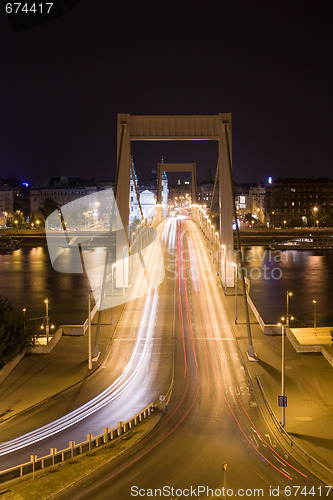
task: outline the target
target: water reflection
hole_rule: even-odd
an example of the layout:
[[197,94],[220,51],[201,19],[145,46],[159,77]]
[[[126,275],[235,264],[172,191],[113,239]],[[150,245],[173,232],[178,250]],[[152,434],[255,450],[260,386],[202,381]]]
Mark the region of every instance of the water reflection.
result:
[[[298,320],[295,326],[305,325],[313,326],[313,299],[317,300],[317,325],[322,326],[333,326],[333,252],[295,251],[269,251],[263,247],[252,247],[244,250],[246,273],[251,280],[251,294],[262,316],[267,323],[277,322],[286,311],[286,290],[293,290],[293,295],[290,305],[290,311]],[[89,285],[85,275],[56,272],[51,265],[47,247],[23,248],[10,254],[0,254],[0,296],[9,298],[17,308],[27,308],[27,313],[30,318],[45,315],[44,298],[48,298],[50,302],[50,313],[52,322],[56,324],[83,323],[87,315],[87,301]]]
[[9,298],[17,308],[27,308],[28,317],[36,317],[45,315],[45,309],[44,298],[49,298],[51,319],[56,325],[70,323],[83,323],[87,315],[87,301],[89,285],[84,274],[68,274],[56,272],[51,265],[47,247],[37,247],[35,248],[22,248],[10,254],[0,254],[0,296]]
[[245,270],[246,274],[251,280],[251,294],[265,322],[270,323],[277,322],[286,311],[286,293],[288,289],[294,292],[290,305],[290,311],[296,318],[295,326],[313,326],[313,299],[317,300],[317,325],[322,326],[333,326],[333,310],[332,306],[333,292],[333,252],[303,251],[274,251],[268,250],[263,247],[252,247],[244,250]]

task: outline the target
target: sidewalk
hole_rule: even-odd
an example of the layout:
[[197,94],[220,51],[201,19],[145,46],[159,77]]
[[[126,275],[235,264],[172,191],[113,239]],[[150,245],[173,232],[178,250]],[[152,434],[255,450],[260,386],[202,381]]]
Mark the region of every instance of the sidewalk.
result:
[[[327,467],[332,470],[333,456],[333,369],[321,353],[297,353],[286,336],[285,341],[285,389],[288,400],[288,406],[286,410],[286,424],[285,429],[304,450]],[[234,331],[240,347],[241,352],[256,389],[259,388],[255,377],[258,375],[269,403],[279,422],[281,421],[281,410],[278,406],[278,397],[281,393],[281,335],[269,336],[264,334],[250,308],[249,309],[253,343],[259,362],[250,362],[247,355],[248,339],[242,295],[238,296],[238,324],[235,326],[235,298],[233,289],[228,289],[228,296],[224,297],[230,321],[234,326]],[[256,304],[260,308],[260,304]]]
[[[123,310],[124,304],[113,309],[113,325],[111,325],[111,314],[110,310],[103,311],[99,345],[100,355],[97,362],[93,362],[92,370],[88,370],[88,334],[81,336],[63,336],[59,341],[50,354],[27,354],[3,382],[0,386],[0,423],[22,411],[35,405],[82,381],[100,366],[107,353],[108,347]],[[97,327],[98,312],[92,320],[92,349],[94,344]]]

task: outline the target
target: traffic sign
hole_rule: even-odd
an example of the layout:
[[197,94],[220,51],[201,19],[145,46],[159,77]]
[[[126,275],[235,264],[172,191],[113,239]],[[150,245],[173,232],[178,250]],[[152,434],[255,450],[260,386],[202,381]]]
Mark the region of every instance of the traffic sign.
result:
[[278,406],[281,407],[287,407],[287,396],[278,396]]

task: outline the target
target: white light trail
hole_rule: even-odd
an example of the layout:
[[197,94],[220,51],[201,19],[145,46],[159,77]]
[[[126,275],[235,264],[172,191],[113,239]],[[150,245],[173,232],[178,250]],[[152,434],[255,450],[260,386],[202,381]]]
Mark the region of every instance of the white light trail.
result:
[[[152,334],[156,316],[158,296],[157,287],[155,287],[154,295],[152,299],[151,289],[149,289],[136,343],[133,353],[124,371],[116,381],[100,394],[88,402],[77,409],[58,419],[48,424],[0,445],[0,456],[13,452],[47,438],[66,429],[84,419],[99,410],[112,401],[127,389],[137,376],[144,362],[150,338]],[[145,341],[142,353],[137,352],[142,341]],[[135,371],[129,373],[133,367]],[[139,358],[136,362],[137,355]],[[146,336],[143,335],[146,331]]]

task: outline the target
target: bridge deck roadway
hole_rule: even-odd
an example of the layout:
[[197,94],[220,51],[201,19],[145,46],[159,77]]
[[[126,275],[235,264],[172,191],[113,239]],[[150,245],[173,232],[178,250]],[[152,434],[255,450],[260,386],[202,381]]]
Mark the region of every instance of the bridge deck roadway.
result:
[[[302,447],[330,468],[333,460],[332,444],[333,440],[333,370],[320,353],[297,354],[286,338],[286,394],[288,398],[288,406],[286,410],[286,429]],[[1,421],[31,406],[80,381],[88,375],[87,360],[87,338],[68,337],[62,339],[50,355],[40,356],[27,356],[14,370],[0,387]],[[259,363],[249,362],[246,356],[247,344],[247,335],[243,309],[241,305],[242,297],[238,297],[239,302],[238,315],[238,324],[232,326],[247,368],[254,381],[258,373],[270,404],[278,417],[280,413],[277,403],[277,397],[280,393],[281,336],[264,336],[254,316],[250,313],[254,347],[259,358]],[[225,298],[221,289],[221,295],[232,325],[235,312],[235,297],[231,288]],[[105,353],[110,337],[110,327],[103,326],[101,334],[101,343],[102,357]],[[230,387],[230,393],[241,391],[242,387]],[[121,310],[117,310],[114,323],[117,324]],[[1,425],[0,425],[1,442],[6,439],[1,434]],[[109,316],[104,322],[110,321]]]

